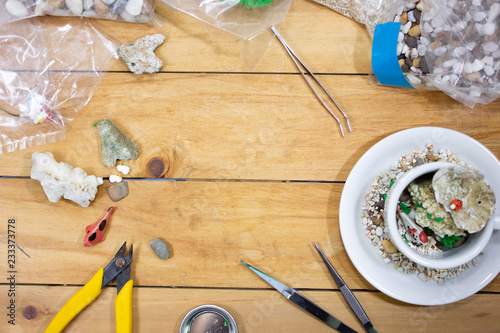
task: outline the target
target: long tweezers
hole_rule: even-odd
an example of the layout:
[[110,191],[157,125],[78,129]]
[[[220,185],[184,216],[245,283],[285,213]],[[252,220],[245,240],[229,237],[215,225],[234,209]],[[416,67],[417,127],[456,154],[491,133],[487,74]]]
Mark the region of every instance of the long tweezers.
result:
[[343,137],[345,137],[342,125],[338,118],[330,109],[316,91],[312,85],[307,78],[304,72],[300,66],[304,68],[306,72],[310,74],[311,76],[327,95],[340,111],[343,115],[346,121],[349,132],[352,132],[351,126],[348,118],[346,114],[335,100],[328,91],[317,78],[308,68],[295,53],[288,45],[281,36],[272,24],[270,28],[277,37],[286,50],[293,62],[300,72],[303,78],[306,82],[317,98],[334,119],[336,120],[340,128],[341,133]]
[[350,289],[327,258],[317,244],[314,242],[316,248],[323,260],[344,297],[355,314],[365,329],[369,333],[377,333],[370,320],[359,302]]

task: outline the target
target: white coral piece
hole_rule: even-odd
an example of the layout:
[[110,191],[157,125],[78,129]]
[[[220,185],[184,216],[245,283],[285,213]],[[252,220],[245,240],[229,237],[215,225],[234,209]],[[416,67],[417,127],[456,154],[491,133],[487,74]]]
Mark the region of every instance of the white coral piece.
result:
[[90,203],[94,199],[97,192],[97,187],[103,183],[102,177],[97,177],[93,175],[89,175],[82,169],[78,167],[74,168],[65,162],[56,162],[52,153],[48,152],[43,153],[35,152],[32,156],[32,163],[31,178],[40,181],[46,195],[51,202],[57,202],[62,196],[66,199],[73,201],[82,207],[88,207]]

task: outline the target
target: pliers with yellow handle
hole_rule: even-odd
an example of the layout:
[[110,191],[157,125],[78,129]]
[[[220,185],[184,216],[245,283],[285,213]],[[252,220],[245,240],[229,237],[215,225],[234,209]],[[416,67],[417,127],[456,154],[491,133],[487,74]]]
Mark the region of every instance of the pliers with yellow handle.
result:
[[133,246],[132,244],[129,251],[125,256],[126,241],[118,251],[115,256],[105,268],[100,268],[91,280],[86,284],[64,305],[51,322],[45,331],[45,333],[61,332],[69,323],[69,322],[100,295],[102,288],[116,278],[117,287],[117,296],[115,300],[116,333],[128,333],[132,332],[132,298],[133,280],[130,280],[130,265],[132,260]]

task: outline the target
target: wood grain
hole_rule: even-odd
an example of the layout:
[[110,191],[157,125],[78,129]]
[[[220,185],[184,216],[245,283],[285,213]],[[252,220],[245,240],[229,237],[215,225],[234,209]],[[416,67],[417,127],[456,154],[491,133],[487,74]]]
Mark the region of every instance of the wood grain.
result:
[[[232,182],[211,182],[129,181],[129,196],[115,204],[108,197],[103,187],[89,208],[82,208],[71,202],[63,199],[56,203],[49,203],[38,181],[23,179],[2,179],[2,191],[0,198],[3,219],[16,218],[16,239],[30,255],[31,260],[19,254],[17,267],[19,283],[40,284],[84,284],[100,266],[106,265],[124,241],[134,245],[133,275],[136,285],[149,286],[250,288],[265,288],[266,283],[249,275],[239,260],[245,260],[297,288],[315,288],[332,289],[332,283],[324,265],[313,246],[314,241],[320,243],[328,256],[334,258],[340,274],[348,279],[350,288],[375,290],[356,270],[344,249],[338,226],[338,207],[343,184]],[[82,245],[86,226],[96,222],[111,205],[117,205],[106,233],[106,241],[88,248]],[[150,241],[157,237],[164,238],[171,250],[171,258],[165,262],[158,259],[149,247]],[[485,290],[500,292],[500,281],[497,277]],[[0,260],[6,261],[6,247],[0,247]],[[6,272],[0,270],[0,280],[4,280]]]
[[[133,291],[133,332],[178,332],[182,319],[192,308],[204,304],[216,304],[229,311],[237,323],[240,332],[332,332],[330,328],[312,316],[303,311],[273,290],[253,290],[150,288],[135,287]],[[378,292],[355,292],[356,296],[369,316],[376,329],[380,332],[440,332],[449,330],[450,325],[456,326],[458,318],[463,318],[456,330],[460,332],[496,332],[500,321],[497,314],[498,295],[479,294],[453,304],[436,307],[425,307],[401,304]],[[16,326],[8,325],[5,319],[0,322],[0,330],[4,332],[39,332],[44,330],[60,308],[80,288],[71,286],[66,287],[24,286],[18,286],[16,298],[17,312]],[[98,299],[84,310],[68,326],[65,332],[115,332],[114,309],[115,288],[105,288]],[[306,290],[301,292],[310,299],[357,331],[362,332],[363,328],[347,306],[339,291],[331,291]],[[22,314],[29,306],[33,315],[36,309],[36,315],[29,320]],[[0,286],[0,292],[3,296],[7,291],[7,286]]]
[[137,160],[124,162],[132,167],[130,177],[149,177],[146,171],[147,162],[154,157],[163,157],[170,160],[170,169],[165,176],[169,178],[304,180],[344,181],[361,155],[381,139],[400,130],[421,126],[433,126],[449,128],[462,132],[480,141],[498,157],[500,153],[500,101],[470,109],[440,92],[418,91],[370,85],[365,76],[321,76],[322,81],[336,96],[351,120],[354,131],[342,139],[335,121],[322,107],[299,75],[205,74],[179,74],[169,73],[144,76],[122,73],[110,73],[88,105],[77,116],[68,130],[65,141],[0,155],[0,175],[17,176],[29,176],[31,166],[30,157],[34,151],[52,151],[56,159],[82,168],[91,175],[108,176],[116,171],[103,165],[100,156],[100,141],[97,129],[91,126],[100,119],[108,118],[137,144],[140,152]]

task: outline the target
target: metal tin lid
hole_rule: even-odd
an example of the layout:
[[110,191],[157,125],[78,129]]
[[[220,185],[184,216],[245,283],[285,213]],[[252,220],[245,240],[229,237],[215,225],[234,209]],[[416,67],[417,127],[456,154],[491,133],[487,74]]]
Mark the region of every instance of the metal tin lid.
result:
[[238,329],[234,318],[224,309],[215,305],[201,305],[188,312],[181,323],[179,333],[238,333]]

